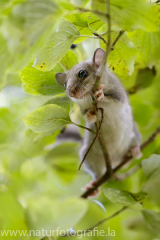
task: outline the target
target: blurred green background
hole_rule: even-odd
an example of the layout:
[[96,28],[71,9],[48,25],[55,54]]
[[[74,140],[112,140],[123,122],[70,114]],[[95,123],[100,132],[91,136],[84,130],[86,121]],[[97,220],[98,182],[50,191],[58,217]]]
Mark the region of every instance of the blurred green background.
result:
[[[71,228],[78,230],[84,230],[88,228],[117,211],[126,204],[116,197],[120,204],[101,193],[98,198],[85,200],[80,198],[81,190],[90,180],[90,176],[82,169],[78,172],[79,160],[78,151],[82,143],[71,140],[63,142],[56,140],[64,124],[51,122],[43,123],[48,120],[47,111],[59,112],[63,113],[64,119],[68,119],[68,123],[76,123],[85,126],[85,121],[81,115],[78,107],[69,100],[65,93],[65,88],[59,87],[55,81],[55,73],[66,71],[76,64],[86,59],[91,58],[96,48],[101,47],[106,49],[106,45],[95,33],[107,40],[106,33],[108,28],[106,19],[103,14],[96,14],[97,9],[103,13],[106,11],[105,1],[97,0],[59,0],[0,0],[0,135],[0,239],[41,239],[43,236],[33,234],[29,237],[30,230],[55,230],[59,227],[64,230]],[[112,43],[116,38],[120,30],[126,31],[115,46],[109,57],[108,66],[119,78],[128,93],[134,116],[144,141],[153,133],[160,123],[160,13],[159,4],[144,0],[122,0],[110,0],[111,13]],[[145,191],[148,195],[142,206],[138,200],[122,213],[99,226],[99,230],[103,230],[108,234],[108,228],[115,231],[115,236],[85,236],[69,237],[70,240],[79,238],[88,239],[124,239],[145,240],[160,239],[160,196],[159,192],[160,184],[160,134],[153,142],[144,149],[143,156],[140,160],[134,160],[125,168],[121,170],[119,174],[123,174],[142,162],[142,167],[134,174],[122,181],[111,180],[103,186],[103,189],[113,188],[134,193]],[[20,234],[3,236],[3,230],[26,230],[27,236],[20,236]],[[77,127],[77,131],[83,136],[85,132]],[[129,202],[129,197],[122,192],[122,196]],[[74,42],[76,48],[69,49]],[[83,8],[91,10],[84,12]]]

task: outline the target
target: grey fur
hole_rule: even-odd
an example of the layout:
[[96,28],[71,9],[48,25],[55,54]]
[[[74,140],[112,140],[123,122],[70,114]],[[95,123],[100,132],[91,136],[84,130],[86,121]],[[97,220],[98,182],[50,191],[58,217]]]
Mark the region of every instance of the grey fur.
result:
[[[131,149],[136,146],[139,148],[141,140],[141,138],[137,128],[134,122],[132,114],[132,110],[128,100],[128,97],[125,91],[118,78],[106,67],[103,72],[100,82],[103,86],[104,97],[103,101],[98,101],[98,108],[104,108],[104,120],[102,124],[102,131],[103,137],[107,147],[112,163],[112,167],[113,167],[120,163],[127,152]],[[65,80],[67,83],[66,91],[68,95],[73,101],[77,102],[81,110],[82,114],[86,116],[88,111],[93,108],[92,104],[93,90],[96,79],[96,73],[105,53],[103,49],[97,49],[94,54],[93,58],[80,63],[67,72]],[[89,153],[87,158],[84,163],[84,166],[87,172],[89,172],[94,179],[99,178],[106,170],[105,161],[98,141],[97,139],[94,145]],[[80,156],[82,160],[84,156],[89,147],[92,142],[95,135],[90,132],[86,130],[84,139],[82,147],[80,151]],[[78,72],[83,69],[87,70],[88,75],[83,81],[78,78]],[[94,123],[87,123],[87,127],[95,130]],[[97,120],[100,121],[101,119],[101,115],[100,110],[97,115]],[[57,83],[60,80],[56,77]]]

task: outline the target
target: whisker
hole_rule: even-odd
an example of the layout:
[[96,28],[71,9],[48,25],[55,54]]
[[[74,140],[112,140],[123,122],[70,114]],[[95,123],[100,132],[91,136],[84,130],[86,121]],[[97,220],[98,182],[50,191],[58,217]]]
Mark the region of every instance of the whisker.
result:
[[93,97],[96,101],[97,100],[95,96],[92,92],[93,91],[88,90],[83,84],[82,87],[86,89]]

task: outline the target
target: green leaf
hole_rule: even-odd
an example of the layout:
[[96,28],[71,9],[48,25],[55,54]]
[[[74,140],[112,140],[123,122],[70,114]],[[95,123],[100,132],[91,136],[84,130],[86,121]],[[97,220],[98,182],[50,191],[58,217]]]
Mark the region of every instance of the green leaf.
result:
[[51,38],[47,41],[46,45],[47,46],[41,50],[36,56],[36,60],[34,64],[34,67],[42,71],[49,71],[55,67],[61,60],[65,55],[73,42],[81,35],[73,24],[67,21],[64,21],[60,23],[60,24],[58,32],[51,35]]
[[146,222],[148,225],[148,226],[154,233],[155,234],[160,237],[160,213],[158,212],[153,211],[149,210],[143,210],[142,213],[143,216],[146,221]]
[[62,93],[64,94],[59,94],[53,97],[45,103],[48,104],[55,104],[60,106],[66,109],[67,109],[68,113],[70,111],[71,107],[73,104],[70,99],[66,93]]
[[149,158],[142,161],[142,168],[147,178],[147,180],[144,184],[143,187],[144,191],[148,193],[149,195],[150,200],[155,204],[155,203],[159,205],[160,203],[160,192],[156,190],[160,188],[160,155],[152,154]]
[[[94,14],[90,13],[78,13],[76,14],[67,14],[65,17],[65,19],[73,23],[77,28],[80,34],[86,36],[92,36],[93,32],[96,31],[104,25],[104,22],[103,22],[97,18]],[[76,41],[75,39],[75,43],[78,43],[83,41],[87,38],[85,37],[79,37]]]
[[77,173],[79,158],[78,151],[79,153],[79,147],[78,143],[69,141],[69,140],[65,142],[59,143],[64,140],[63,139],[57,142],[59,144],[55,146],[52,147],[54,148],[50,151],[48,153],[46,157],[46,161],[51,165],[56,175],[55,178],[57,177],[57,181],[59,182],[59,179],[63,180],[63,182],[70,182],[77,174]]
[[86,5],[89,1],[90,0],[72,0],[73,3],[77,6],[77,5],[81,7]]
[[108,199],[114,203],[117,203],[125,206],[129,206],[137,203],[142,204],[142,201],[149,195],[143,192],[136,193],[136,194],[128,192],[128,191],[119,190],[114,188],[105,188],[107,189],[103,189],[103,191],[105,195]]
[[92,13],[87,13],[87,17],[88,25],[91,30],[95,31],[99,30],[102,26],[104,26],[105,23],[98,18],[97,16]]
[[159,48],[160,36],[160,32],[153,32],[149,33],[141,30],[136,30],[127,34],[135,46],[137,50],[137,56],[136,60],[140,66],[144,67],[148,66],[150,67],[154,66],[157,62],[160,62],[160,53]]
[[70,3],[67,2],[69,1],[65,1],[61,0],[59,1],[58,1],[60,5],[61,6],[66,10],[73,11],[71,10],[75,10],[75,7]]
[[65,109],[59,106],[52,104],[44,106],[43,106],[37,109],[36,109],[32,112],[26,117],[23,117],[24,123],[25,121],[26,126],[35,132],[40,133],[51,131],[54,131],[58,129],[63,127],[64,125],[72,123],[68,113]]
[[78,223],[85,214],[88,208],[88,201],[85,200],[80,198],[72,198],[74,197],[63,200],[57,204],[57,207],[55,204],[54,212],[54,216],[57,227],[62,227],[60,228],[65,229],[73,227]]
[[[39,200],[38,198],[31,200],[27,208],[27,222],[31,229],[39,230],[40,229],[55,230],[59,228],[65,230],[75,226],[81,219],[84,215],[86,212],[88,208],[88,203],[86,200],[78,198],[66,198],[62,200],[58,200],[46,197],[47,196],[42,196]],[[54,236],[56,236],[56,232],[54,232]],[[43,212],[42,209],[46,209]]]
[[75,52],[71,51],[73,50],[68,50],[68,51],[62,59],[60,63],[61,64],[58,64],[58,66],[57,65],[54,69],[55,72],[58,72],[59,70],[57,71],[57,67],[61,66],[64,70],[65,71],[70,70],[74,65],[78,64],[78,57]]
[[160,171],[160,155],[152,154],[154,155],[151,155],[148,159],[144,159],[142,162],[142,168],[147,178],[151,178],[150,177],[153,173],[159,169]]
[[[115,46],[113,51],[110,53],[108,61],[108,66],[115,72],[120,75],[132,75],[132,74],[134,70],[134,66],[136,55],[136,50],[134,46],[125,33],[124,33],[118,41]],[[116,32],[113,32],[112,35],[112,41],[114,41],[118,35],[120,33]],[[101,39],[100,41],[100,45],[105,51],[106,49],[106,45]]]
[[47,72],[43,72],[34,68],[31,63],[21,71],[20,72],[20,76],[23,83],[23,87],[24,91],[30,94],[37,94],[50,95],[64,92],[65,88],[57,84],[56,80],[55,79],[55,74],[58,72],[63,72],[68,70],[78,63],[77,55],[72,51],[70,49],[58,65],[51,71]]
[[[3,230],[22,230],[26,231],[28,230],[26,225],[25,218],[25,212],[23,208],[19,202],[17,200],[11,193],[7,192],[0,191],[0,220],[1,218],[0,225],[0,229]],[[18,232],[14,239],[18,240],[20,238],[20,234],[19,236]],[[12,233],[8,232],[8,239],[11,239],[11,234]],[[25,239],[26,238],[22,236],[21,239]],[[9,213],[13,212],[12,213],[12,214]],[[16,219],[15,217],[16,215]],[[4,237],[5,239],[5,236]]]
[[38,94],[49,95],[58,93],[64,91],[64,88],[57,84],[57,83],[55,80],[55,72],[53,71],[47,72],[43,72],[36,69],[31,66],[33,65],[30,64],[20,72],[20,75],[23,82],[23,88],[25,91],[26,92],[32,94]]
[[[11,7],[11,10],[7,17],[4,20],[1,27],[2,29],[2,33],[6,40],[10,51],[12,55],[12,63],[11,67],[13,71],[19,70],[28,64],[32,55],[35,50],[40,48],[40,46],[44,46],[44,44],[50,35],[53,28],[53,24],[56,20],[59,9],[58,5],[51,0],[45,0],[45,4],[43,0],[31,1],[33,0],[27,0],[29,1],[18,2]],[[16,59],[14,54],[16,53]]]
[[[65,16],[65,19],[68,21],[72,22],[76,27],[81,35],[86,35],[91,36],[92,34],[92,32],[90,28],[89,30],[88,24],[87,17],[86,13],[79,13],[77,14],[69,14]],[[75,43],[78,43],[83,41],[87,38],[85,37],[79,37],[76,41],[75,39]]]
[[139,69],[137,73],[134,85],[129,89],[129,93],[133,94],[138,91],[145,88],[149,87],[154,82],[155,78],[156,72],[155,68],[150,69],[150,68],[146,67],[148,68]]
[[[111,0],[110,2],[111,14],[111,18],[112,24],[117,26],[124,30],[129,31],[139,28],[141,28],[147,31],[158,31],[159,24],[158,21],[158,8],[154,6],[152,5],[154,4],[148,4],[148,2],[144,0],[138,0],[134,1],[130,0],[125,0],[121,1],[117,0]],[[97,0],[92,0],[92,9],[96,10],[98,9],[99,11],[106,12],[106,3],[105,1]],[[97,16],[104,21],[107,21],[107,18],[103,16],[98,14]]]
[[137,123],[141,126],[146,126],[150,121],[154,113],[155,109],[153,105],[149,102],[144,100],[144,98],[140,96],[140,91],[139,93],[131,95],[130,99],[131,105],[133,108],[134,118]]
[[55,132],[51,131],[42,133],[36,133],[29,129],[27,129],[24,134],[23,142],[22,143],[22,148],[25,155],[29,158],[31,158],[35,156],[39,156],[44,154],[46,146],[53,143],[55,141],[56,137],[59,133],[59,130]]

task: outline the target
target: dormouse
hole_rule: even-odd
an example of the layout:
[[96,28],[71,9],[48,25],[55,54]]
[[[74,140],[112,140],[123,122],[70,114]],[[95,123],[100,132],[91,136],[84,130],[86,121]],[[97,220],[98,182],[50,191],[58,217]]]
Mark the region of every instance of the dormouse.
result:
[[[112,167],[114,167],[120,163],[125,155],[127,154],[135,158],[139,158],[143,155],[140,150],[141,136],[134,121],[131,107],[126,93],[118,78],[109,70],[106,65],[99,83],[98,91],[94,93],[93,92],[96,79],[96,73],[104,57],[105,53],[104,49],[98,48],[91,59],[81,62],[65,73],[56,73],[56,81],[61,85],[65,85],[67,95],[80,106],[81,112],[86,117],[86,126],[95,131],[95,126],[94,122],[101,120],[100,110],[96,116],[93,112],[93,108],[92,104],[94,96],[97,96],[97,106],[104,109],[104,119],[102,125],[102,134],[108,150],[111,159]],[[84,163],[85,170],[92,176],[93,180],[87,187],[88,188],[93,186],[94,182],[106,172],[106,166],[98,139],[97,139],[87,157]],[[82,146],[80,150],[80,157],[82,160],[84,156],[95,136],[94,134],[86,130]]]

